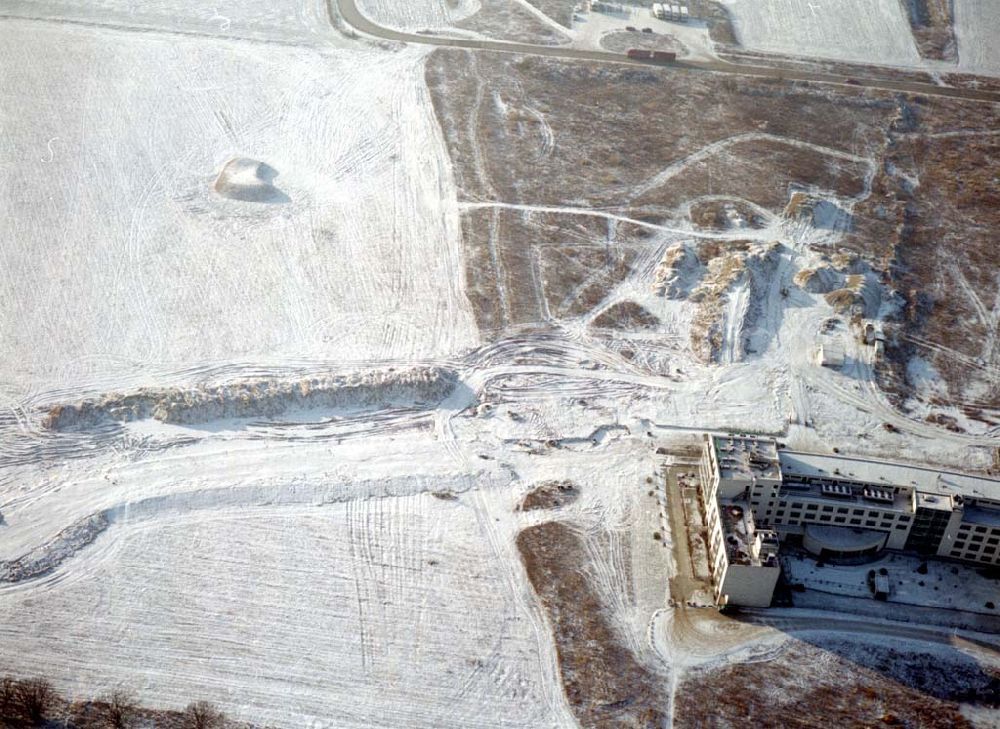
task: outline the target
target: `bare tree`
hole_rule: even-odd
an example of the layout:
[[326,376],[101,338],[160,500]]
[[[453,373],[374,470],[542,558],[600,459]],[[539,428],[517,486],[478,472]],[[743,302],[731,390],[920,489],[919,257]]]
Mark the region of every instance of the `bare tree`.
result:
[[127,729],[134,719],[138,709],[134,694],[127,690],[118,688],[112,691],[108,696],[103,699],[103,713],[106,726],[112,729]]
[[223,724],[225,718],[223,713],[216,709],[214,705],[206,701],[199,701],[188,705],[184,712],[184,725],[185,729],[219,729]]
[[0,682],[0,720],[13,718],[20,712],[17,682],[10,676],[5,676]]
[[52,686],[47,680],[40,678],[34,678],[21,681],[17,683],[17,702],[24,718],[37,725],[43,722],[56,701],[56,694]]

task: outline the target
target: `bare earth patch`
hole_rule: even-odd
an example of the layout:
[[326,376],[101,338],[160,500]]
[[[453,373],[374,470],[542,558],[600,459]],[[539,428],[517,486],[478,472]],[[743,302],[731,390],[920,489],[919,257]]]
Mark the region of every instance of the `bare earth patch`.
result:
[[956,652],[952,661],[939,655],[904,651],[872,643],[856,644],[840,641],[812,644],[794,640],[766,659],[689,672],[677,689],[675,708],[675,727],[791,726],[796,727],[832,726],[843,727],[893,726],[950,729],[974,726],[959,712],[959,700],[996,705],[1000,681],[995,671],[981,667]]
[[621,301],[613,304],[599,314],[592,322],[592,326],[599,329],[631,330],[655,328],[660,322],[658,318],[640,305],[632,301]]
[[937,60],[953,61],[957,59],[957,50],[953,22],[953,0],[902,0],[906,9],[912,32],[919,52],[922,57]]
[[480,10],[473,15],[455,24],[457,28],[477,32],[487,37],[496,39],[544,45],[559,45],[568,43],[568,38],[550,27],[512,0],[480,0]]
[[518,508],[519,511],[526,511],[542,509],[554,509],[572,503],[577,499],[579,494],[576,485],[570,481],[548,481],[537,484],[526,494]]
[[587,553],[582,538],[567,524],[548,522],[525,529],[518,535],[517,545],[533,588],[548,616],[555,640],[564,692],[576,717],[582,727],[659,727],[665,724],[667,691],[660,678],[640,662],[623,642],[611,620],[608,609],[587,577]]
[[[848,198],[863,196],[870,165],[862,153],[880,146],[887,125],[898,109],[898,101],[888,95],[841,97],[829,90],[666,69],[597,66],[547,59],[438,50],[428,60],[426,76],[454,166],[461,202],[470,206],[462,214],[467,289],[482,333],[490,339],[513,327],[597,314],[615,302],[605,300],[614,287],[631,275],[637,254],[649,248],[650,228],[589,213],[594,209],[642,221],[654,227],[680,216],[684,207],[702,197],[725,198],[750,227],[760,224],[760,213],[781,214],[796,189],[810,189]],[[702,225],[711,225],[729,211],[708,202],[696,212]],[[514,206],[567,208],[559,211],[519,209]]]
[[629,49],[634,48],[676,52],[679,56],[686,52],[686,48],[674,35],[655,33],[648,33],[628,31],[608,33],[601,37],[600,42],[601,46],[611,51],[624,53]]

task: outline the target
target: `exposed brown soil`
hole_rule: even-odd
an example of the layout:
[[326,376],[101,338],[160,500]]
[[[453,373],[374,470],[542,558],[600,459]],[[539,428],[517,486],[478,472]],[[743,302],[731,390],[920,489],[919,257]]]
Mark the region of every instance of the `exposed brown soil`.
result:
[[[764,79],[743,79],[668,68],[610,67],[543,58],[477,54],[448,49],[435,51],[427,63],[427,79],[455,167],[461,196],[470,200],[499,200],[507,203],[586,206],[626,210],[634,189],[671,165],[709,145],[745,133],[764,132],[778,139],[760,146],[766,169],[759,169],[759,179],[771,172],[768,158],[801,152],[803,161],[792,166],[801,184],[835,188],[841,175],[824,170],[827,160],[817,167],[814,153],[798,146],[788,153],[780,138],[807,142],[850,153],[881,141],[883,129],[899,107],[894,97],[875,91],[871,97],[839,97],[827,88],[795,87]],[[735,155],[750,155],[754,149],[736,140]],[[679,183],[677,197],[686,197]],[[527,109],[535,122],[524,119]]]
[[[864,195],[866,175],[874,174],[871,195],[854,207],[845,244],[883,274],[884,289],[898,291],[907,304],[897,321],[888,323],[887,357],[879,372],[883,386],[902,400],[914,394],[904,365],[915,353],[925,357],[947,382],[950,398],[979,417],[997,420],[1000,403],[1000,336],[993,336],[999,279],[991,234],[1000,227],[1000,189],[994,180],[1000,161],[1000,110],[985,104],[884,92],[695,73],[673,68],[631,68],[441,50],[429,58],[427,77],[453,160],[461,197],[470,201],[601,209],[654,223],[674,220],[684,204],[693,201],[692,221],[707,230],[720,225],[720,207],[700,204],[698,195],[724,196],[753,202],[777,214],[795,215],[789,201],[813,199],[797,191],[818,190],[858,199]],[[482,330],[493,337],[507,327],[598,313],[612,287],[629,275],[636,252],[642,250],[650,231],[581,215],[546,215],[477,210],[463,215],[468,285]],[[869,159],[868,164],[799,145],[797,140]],[[827,62],[823,67],[842,72],[865,71],[865,67]],[[660,186],[649,183],[666,173]]]
[[553,631],[564,692],[581,727],[661,727],[665,724],[667,691],[660,678],[642,664],[624,644],[610,618],[608,609],[589,580],[586,550],[581,537],[567,524],[548,522],[525,529],[518,535],[517,545],[533,588],[547,614]]
[[[780,214],[796,187],[813,188],[847,196],[860,195],[868,165],[793,144],[798,140],[851,154],[881,144],[888,121],[898,112],[898,102],[886,94],[840,99],[823,90],[668,69],[617,67],[439,49],[428,60],[426,76],[451,155],[461,198],[474,202],[604,209],[657,224],[677,213],[678,207],[695,197],[708,194],[744,198]],[[463,213],[467,289],[481,330],[488,337],[498,336],[507,328],[597,313],[613,287],[626,278],[651,231],[638,225],[614,224],[597,216],[525,212],[506,209],[474,209]],[[682,162],[664,184],[637,192],[666,167]],[[716,148],[684,165],[683,159],[721,141]],[[761,132],[774,137],[745,139],[735,135]]]
[[579,492],[577,487],[572,481],[548,481],[537,484],[525,495],[518,507],[518,511],[528,511],[542,509],[555,509],[574,502],[578,498]]
[[730,213],[733,213],[745,224],[752,228],[765,228],[764,222],[753,208],[741,200],[725,201],[713,199],[697,201],[690,206],[690,215],[692,224],[698,229],[722,231],[731,228],[731,222]]
[[995,92],[1000,91],[1000,79],[972,74],[960,73],[948,73],[941,76],[942,80],[949,85],[959,88],[972,88]]
[[855,645],[844,643],[813,645],[793,640],[771,659],[690,672],[677,688],[674,719],[676,727],[813,727],[817,726],[854,727],[890,726],[950,729],[973,726],[961,715],[956,701],[979,701],[993,706],[1000,697],[1000,677],[957,654],[953,662],[936,655],[903,652],[873,644]]
[[607,34],[601,37],[600,42],[601,46],[608,50],[623,53],[632,48],[667,51],[677,53],[679,57],[686,52],[686,47],[672,35],[655,33],[646,33],[639,31],[622,31]]
[[502,209],[482,209],[467,212],[462,218],[467,293],[482,332],[495,336],[508,327],[544,323],[553,319],[586,314],[599,305],[617,284],[629,276],[638,248],[628,239],[621,243],[619,237],[609,240],[608,222],[600,218],[551,214],[530,214]]
[[677,207],[688,199],[705,195],[722,195],[741,198],[776,213],[784,209],[795,185],[806,185],[844,197],[857,197],[862,193],[868,165],[862,162],[832,158],[822,151],[801,148],[780,141],[753,139],[729,144],[714,154],[693,163],[662,186],[657,187],[633,200],[633,206],[642,212],[654,212]]
[[[916,70],[807,57],[761,51],[737,49],[726,49],[718,55],[723,60],[733,63],[747,65],[761,65],[773,68],[830,74],[858,79],[887,79],[899,81],[909,81],[934,84],[937,80],[927,72]],[[859,89],[854,94],[861,93]]]
[[710,38],[714,43],[726,46],[737,46],[739,42],[735,32],[731,17],[725,6],[714,0],[688,0],[688,6],[692,17],[704,21],[708,26]]
[[1000,110],[987,106],[930,100],[907,105],[896,121],[882,155],[871,198],[855,208],[855,228],[847,242],[867,258],[877,260],[888,273],[888,284],[903,294],[907,302],[905,311],[889,330],[888,357],[880,371],[884,386],[902,398],[913,395],[906,373],[906,363],[913,354],[926,358],[945,380],[949,399],[964,407],[995,411],[1000,405],[1000,347],[996,335],[1000,282],[1000,270],[995,253],[994,231],[1000,228],[1000,188],[996,183],[996,171],[1000,165],[1000,138],[994,133],[1000,122]]
[[528,0],[531,4],[547,16],[566,28],[570,28],[572,24],[573,9],[577,0]]
[[957,52],[953,24],[953,0],[901,0],[906,9],[912,32],[920,55],[929,59],[954,61],[957,57]]
[[592,244],[586,245],[545,246],[538,251],[543,289],[549,312],[558,318],[585,314],[601,303],[613,287],[625,279],[630,271],[637,252],[633,246],[626,244],[622,245]]
[[660,323],[660,319],[640,305],[632,301],[621,301],[613,304],[601,312],[592,322],[592,326],[599,329],[630,330],[655,328]]

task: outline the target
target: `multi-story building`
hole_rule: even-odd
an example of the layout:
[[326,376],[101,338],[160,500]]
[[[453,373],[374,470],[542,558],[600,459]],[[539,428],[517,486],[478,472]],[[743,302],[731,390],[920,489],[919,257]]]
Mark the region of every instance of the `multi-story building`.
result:
[[[731,561],[721,544],[727,537],[725,520],[719,516],[729,504],[744,504],[757,531],[773,530],[782,541],[793,540],[821,558],[862,559],[886,549],[902,550],[989,565],[1000,565],[1000,480],[898,463],[780,450],[774,440],[749,436],[707,436],[701,466],[703,506],[709,526],[709,555],[719,603],[760,604],[761,595],[724,590]],[[758,572],[756,579],[773,586],[770,573]]]
[[707,449],[701,464],[702,498],[708,532],[708,555],[717,603],[753,606],[766,606],[770,604],[780,571],[777,559],[778,537],[774,531],[758,529],[746,482],[755,482],[770,489],[780,485],[780,469],[777,465],[777,449],[774,441],[753,441],[745,440],[732,450]]

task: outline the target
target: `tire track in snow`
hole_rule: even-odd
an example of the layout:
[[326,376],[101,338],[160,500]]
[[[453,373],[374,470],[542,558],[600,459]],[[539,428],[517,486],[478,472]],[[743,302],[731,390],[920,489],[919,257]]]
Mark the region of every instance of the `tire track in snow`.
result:
[[519,212],[577,215],[603,218],[614,223],[624,223],[651,230],[676,234],[689,238],[712,240],[750,240],[769,241],[774,237],[772,232],[765,230],[739,230],[735,232],[719,233],[699,231],[689,228],[681,228],[661,225],[642,220],[608,212],[600,209],[508,203],[500,202],[468,202],[459,202],[459,208],[464,211],[487,209],[521,211]]
[[693,165],[736,144],[752,141],[765,141],[778,143],[815,152],[842,160],[865,164],[871,169],[875,166],[871,159],[832,148],[774,134],[758,132],[748,132],[739,134],[711,143],[671,164],[645,182],[636,187],[633,194],[633,199],[640,197],[651,190],[662,186],[671,179]]

